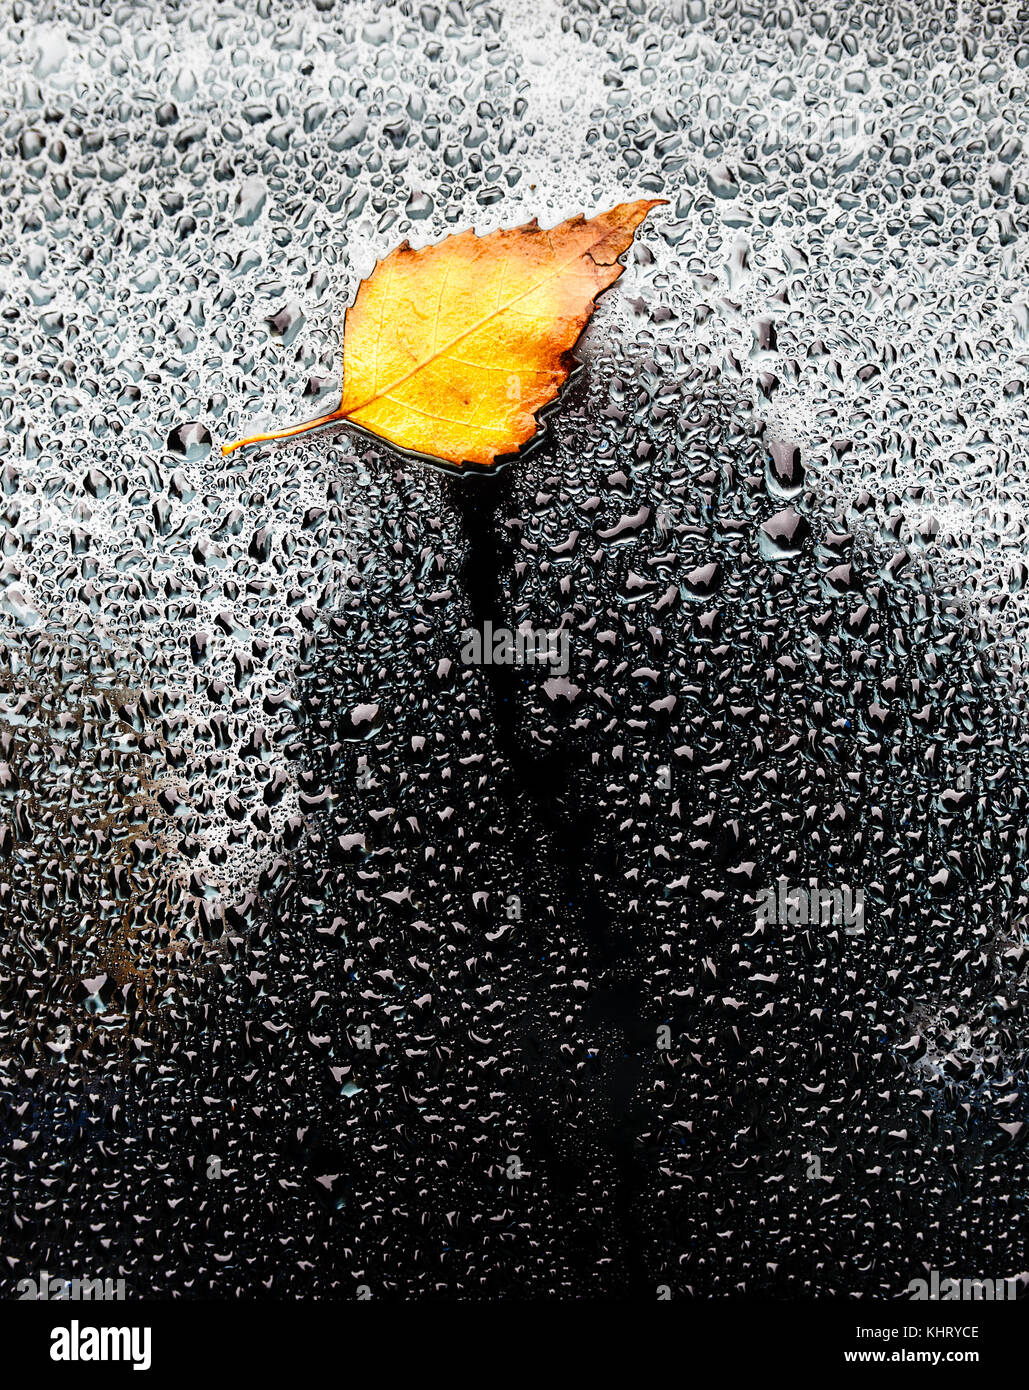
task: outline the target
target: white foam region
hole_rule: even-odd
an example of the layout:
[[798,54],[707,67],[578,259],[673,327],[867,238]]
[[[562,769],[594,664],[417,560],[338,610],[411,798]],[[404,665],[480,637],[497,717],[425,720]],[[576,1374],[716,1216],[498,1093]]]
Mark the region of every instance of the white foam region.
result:
[[[161,738],[182,751],[159,775],[205,809],[180,868],[205,892],[241,893],[297,808],[293,765],[275,754],[300,643],[339,602],[366,519],[355,469],[366,444],[337,433],[221,460],[218,443],[318,413],[302,396],[309,377],[338,392],[343,313],[362,277],[405,236],[418,246],[473,224],[480,232],[538,217],[544,226],[636,196],[667,198],[591,328],[586,348],[608,332],[676,344],[741,383],[772,436],[802,449],[811,504],[834,508],[845,525],[862,491],[872,496],[860,522],[876,542],[961,568],[968,603],[1017,666],[1025,627],[1025,370],[1029,360],[1029,304],[1021,277],[1027,241],[1026,49],[1011,15],[995,24],[917,4],[905,24],[855,12],[844,43],[817,15],[765,21],[703,3],[630,4],[609,21],[569,4],[337,5],[190,4],[186,15],[134,4],[88,18],[50,5],[0,41],[0,109],[21,112],[0,164],[11,200],[0,237],[0,288],[12,350],[0,364],[8,519],[1,574],[6,643],[36,631],[77,635],[144,676],[168,707]],[[191,423],[210,433],[213,449],[198,441],[176,456],[168,437]],[[283,779],[279,799],[262,811],[268,778]],[[38,140],[24,140],[24,112],[33,111]]]

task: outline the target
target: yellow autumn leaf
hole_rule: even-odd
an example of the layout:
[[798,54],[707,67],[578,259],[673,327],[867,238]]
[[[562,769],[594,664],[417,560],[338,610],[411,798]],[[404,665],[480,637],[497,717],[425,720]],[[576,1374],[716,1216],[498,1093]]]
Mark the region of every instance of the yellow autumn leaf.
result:
[[225,456],[244,445],[291,437],[333,422],[349,421],[398,447],[455,464],[492,465],[498,457],[514,453],[537,432],[537,412],[554,399],[575,365],[572,351],[592,313],[597,296],[623,273],[618,261],[649,211],[665,199],[628,202],[586,221],[580,214],[547,231],[533,222],[480,237],[469,230],[417,251],[402,243],[363,282],[345,320],[343,396],[338,409],[317,419],[223,446]]

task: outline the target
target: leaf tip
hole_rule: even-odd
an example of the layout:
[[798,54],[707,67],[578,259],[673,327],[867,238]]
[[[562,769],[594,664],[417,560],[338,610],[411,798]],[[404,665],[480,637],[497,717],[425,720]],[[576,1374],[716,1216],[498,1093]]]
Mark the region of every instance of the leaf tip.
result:
[[665,205],[669,205],[670,200],[663,198],[656,198],[652,199],[642,199],[630,205],[634,210],[638,212],[638,218],[637,225],[643,221],[646,217],[654,208]]

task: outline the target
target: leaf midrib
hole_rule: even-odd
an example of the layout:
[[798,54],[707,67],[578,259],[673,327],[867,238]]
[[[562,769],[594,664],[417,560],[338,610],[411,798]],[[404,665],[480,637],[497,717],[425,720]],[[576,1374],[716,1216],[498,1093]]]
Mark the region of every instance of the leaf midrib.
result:
[[[506,312],[521,300],[536,292],[583,257],[590,254],[592,248],[608,238],[611,228],[607,230],[590,244],[579,249],[574,255],[556,267],[553,271],[482,318],[442,347],[433,352],[404,375],[381,389],[377,388],[373,394],[357,405],[341,413],[339,418],[351,419],[365,409],[390,395],[428,366],[444,357],[456,346],[479,331],[494,319]],[[548,241],[553,250],[553,244],[547,231]],[[406,406],[406,402],[397,403]]]

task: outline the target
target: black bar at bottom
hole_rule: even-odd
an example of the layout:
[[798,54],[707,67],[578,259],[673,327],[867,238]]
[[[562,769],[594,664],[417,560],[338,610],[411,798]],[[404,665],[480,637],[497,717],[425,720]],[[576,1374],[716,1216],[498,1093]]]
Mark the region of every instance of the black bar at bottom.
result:
[[28,1373],[43,1372],[48,1385],[96,1373],[191,1374],[255,1375],[265,1384],[276,1371],[332,1370],[345,1380],[366,1378],[374,1370],[395,1383],[405,1365],[419,1375],[474,1373],[477,1379],[559,1371],[581,1372],[596,1363],[612,1373],[611,1357],[631,1357],[636,1381],[648,1371],[679,1364],[685,1376],[704,1367],[730,1375],[753,1370],[783,1374],[906,1366],[976,1373],[1012,1366],[1024,1347],[1029,1303],[976,1301],[879,1303],[848,1302],[788,1303],[676,1300],[654,1304],[526,1303],[393,1303],[372,1301],[339,1303],[89,1302],[11,1302],[0,1304],[0,1337]]

